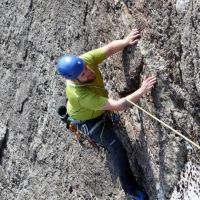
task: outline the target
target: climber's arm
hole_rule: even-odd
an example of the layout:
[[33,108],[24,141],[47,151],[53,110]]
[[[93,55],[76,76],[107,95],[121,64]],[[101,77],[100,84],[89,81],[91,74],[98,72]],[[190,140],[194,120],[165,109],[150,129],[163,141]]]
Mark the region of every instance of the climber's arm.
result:
[[107,58],[120,51],[124,49],[126,46],[135,44],[136,43],[137,43],[140,36],[140,32],[136,29],[133,29],[129,35],[123,39],[119,40],[116,40],[111,42],[105,46],[103,47],[102,48],[105,53]]
[[150,78],[145,78],[143,82],[142,83],[141,87],[133,93],[129,95],[124,98],[122,98],[118,100],[114,100],[110,98],[108,100],[104,106],[103,105],[102,110],[106,110],[117,111],[124,110],[130,107],[131,106],[130,104],[126,99],[135,103],[145,94],[149,92],[154,86],[156,82],[156,78],[154,77],[148,77]]

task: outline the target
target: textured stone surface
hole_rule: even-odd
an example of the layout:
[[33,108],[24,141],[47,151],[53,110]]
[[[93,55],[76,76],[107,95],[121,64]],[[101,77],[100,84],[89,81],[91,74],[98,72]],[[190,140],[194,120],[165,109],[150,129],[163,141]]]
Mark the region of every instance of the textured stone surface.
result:
[[[109,156],[102,149],[98,151],[94,149],[87,143],[82,148],[78,143],[66,130],[64,126],[59,120],[56,114],[57,107],[65,102],[64,80],[56,74],[55,66],[56,60],[61,54],[68,53],[79,55],[88,50],[102,46],[115,39],[123,38],[132,28],[136,27],[142,31],[142,37],[137,46],[130,47],[108,59],[101,67],[110,96],[117,99],[132,92],[139,86],[144,75],[156,75],[158,82],[155,89],[139,102],[141,106],[195,141],[200,143],[200,80],[199,63],[200,41],[200,4],[198,0],[156,1],[139,0],[135,1],[123,0],[62,1],[20,0],[6,0],[0,2],[0,45],[0,62],[1,66],[0,81],[0,200],[45,199],[124,199],[125,196],[109,164]],[[150,196],[150,200],[180,200],[200,199],[199,166],[199,152],[179,137],[169,131],[137,109],[133,108],[121,113],[122,117],[122,123],[126,128],[117,127],[116,131],[127,149],[132,168],[138,180],[145,188]]]

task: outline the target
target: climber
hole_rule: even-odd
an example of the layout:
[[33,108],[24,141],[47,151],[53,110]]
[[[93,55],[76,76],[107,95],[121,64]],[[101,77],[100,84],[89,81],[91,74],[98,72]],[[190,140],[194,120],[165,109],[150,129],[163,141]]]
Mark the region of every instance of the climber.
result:
[[98,144],[106,149],[110,152],[113,166],[125,193],[133,200],[148,200],[148,195],[136,181],[132,171],[128,160],[127,153],[121,142],[113,132],[112,128],[106,119],[106,111],[115,111],[124,110],[132,106],[125,100],[127,99],[131,101],[136,102],[145,94],[151,90],[156,82],[156,78],[152,76],[153,77],[144,78],[140,88],[131,94],[118,100],[113,100],[112,98],[108,98],[108,94],[104,86],[102,75],[98,67],[98,66],[103,60],[122,50],[127,46],[136,44],[140,37],[140,33],[137,29],[133,29],[128,36],[123,39],[113,41],[102,47],[88,52],[78,57],[73,55],[63,55],[58,59],[57,68],[58,73],[66,79],[66,92],[68,100],[67,105],[67,111],[70,117],[76,121],[78,128]]

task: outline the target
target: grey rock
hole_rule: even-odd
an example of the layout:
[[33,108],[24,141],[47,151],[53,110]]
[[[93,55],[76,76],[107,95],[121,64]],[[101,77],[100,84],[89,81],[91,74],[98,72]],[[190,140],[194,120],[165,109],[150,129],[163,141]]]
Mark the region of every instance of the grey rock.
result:
[[[199,70],[200,32],[199,10],[200,4],[199,0],[187,1],[157,1],[153,0],[149,1],[140,0],[136,1],[122,0],[113,1],[109,0],[97,1],[61,1],[55,0],[43,1],[39,0],[17,1],[6,0],[0,2],[0,45],[0,113],[1,117],[0,130],[0,199],[5,200],[40,200],[89,199],[104,200],[125,199],[125,195],[122,190],[110,164],[109,156],[102,148],[98,151],[85,142],[85,146],[81,146],[60,121],[57,115],[57,109],[60,105],[65,104],[65,82],[56,72],[55,65],[59,56],[66,53],[71,53],[79,55],[86,51],[102,46],[115,39],[123,38],[133,28],[137,27],[142,33],[141,39],[137,45],[125,48],[123,52],[118,53],[101,65],[101,69],[105,79],[105,84],[109,91],[109,95],[116,99],[135,91],[141,83],[144,75],[155,75],[158,81],[152,92],[140,100],[139,105],[196,142],[200,142],[200,74]],[[132,168],[138,180],[147,191],[151,200],[179,200],[200,199],[199,182],[199,153],[197,149],[159,124],[134,107],[121,113],[122,126],[116,126],[116,132],[126,147]]]

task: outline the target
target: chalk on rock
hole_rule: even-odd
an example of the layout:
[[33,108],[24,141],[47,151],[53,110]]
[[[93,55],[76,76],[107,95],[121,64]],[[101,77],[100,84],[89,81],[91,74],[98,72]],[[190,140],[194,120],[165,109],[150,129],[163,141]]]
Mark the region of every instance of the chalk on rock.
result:
[[190,0],[177,0],[176,3],[176,9],[178,13],[184,13],[187,9],[189,5]]

